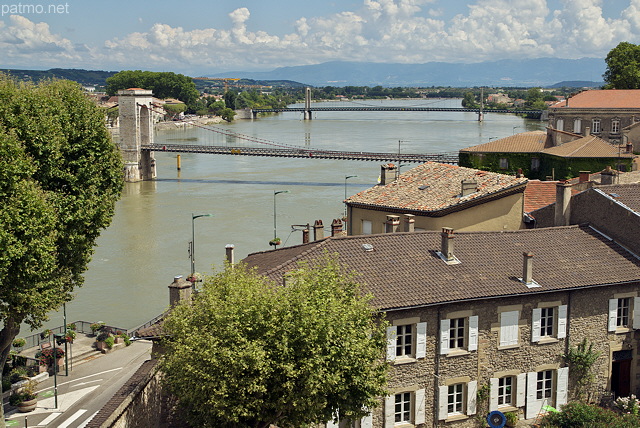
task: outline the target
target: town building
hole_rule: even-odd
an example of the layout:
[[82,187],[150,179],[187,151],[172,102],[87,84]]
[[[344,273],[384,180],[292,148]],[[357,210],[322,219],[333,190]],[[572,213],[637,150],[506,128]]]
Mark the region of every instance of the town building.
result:
[[593,227],[583,225],[529,230],[485,232],[455,232],[447,227],[440,232],[391,233],[330,238],[284,249],[251,254],[243,261],[281,285],[287,273],[298,268],[299,261],[312,265],[327,254],[335,254],[341,264],[358,273],[365,291],[372,293],[375,307],[384,312],[388,321],[386,358],[391,366],[389,385],[390,395],[381,399],[379,408],[353,425],[343,420],[339,427],[355,426],[371,428],[412,427],[474,427],[490,410],[517,412],[521,418],[536,419],[548,405],[557,408],[574,398],[576,380],[563,356],[586,338],[601,353],[592,370],[594,381],[589,390],[591,400],[640,393],[639,345],[635,330],[640,328],[640,260],[636,254]]
[[443,227],[453,227],[459,230],[516,230],[524,227],[522,218],[524,190],[527,182],[527,178],[511,176],[452,165],[428,162],[398,175],[396,165],[382,165],[380,183],[346,199],[348,224],[347,229],[348,235],[364,235],[388,232],[423,230],[439,230]]

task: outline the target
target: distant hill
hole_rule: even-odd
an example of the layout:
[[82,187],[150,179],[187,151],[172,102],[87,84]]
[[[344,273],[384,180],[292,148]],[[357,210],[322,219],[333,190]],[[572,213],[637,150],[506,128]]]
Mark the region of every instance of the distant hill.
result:
[[562,87],[571,88],[600,88],[606,84],[602,81],[597,82],[591,81],[563,81],[550,86],[548,88],[564,88]]
[[391,64],[350,62],[336,61],[313,65],[278,68],[267,72],[242,72],[218,73],[217,77],[239,77],[258,80],[283,79],[297,81],[313,86],[374,86],[378,85],[387,87],[406,86],[419,86],[423,87],[438,86],[467,87],[479,86],[516,87],[549,86],[561,81],[591,81],[600,79],[605,70],[605,61],[600,58],[586,58],[573,60],[552,58],[541,58],[528,60],[504,60],[471,64],[436,62],[420,64]]
[[1,72],[14,76],[19,79],[24,80],[31,80],[35,82],[45,79],[63,79],[75,81],[85,86],[105,86],[106,79],[116,73],[115,71],[109,71],[74,69],[64,69],[56,68],[48,70],[27,70],[5,69],[0,69]]

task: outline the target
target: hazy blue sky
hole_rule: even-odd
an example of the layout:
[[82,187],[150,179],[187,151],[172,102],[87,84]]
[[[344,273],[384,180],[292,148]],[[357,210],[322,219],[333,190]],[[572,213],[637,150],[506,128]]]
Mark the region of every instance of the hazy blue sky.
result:
[[0,3],[0,68],[32,68],[45,69],[55,67],[117,70],[126,69],[144,69],[181,72],[192,75],[209,75],[224,71],[247,70],[270,70],[277,67],[318,63],[335,60],[411,63],[422,63],[431,61],[470,62],[509,58],[558,57],[562,58],[603,57],[622,40],[640,44],[640,0],[342,0],[338,1],[280,0],[199,0],[165,1],[136,0],[122,1],[70,0],[57,3]]

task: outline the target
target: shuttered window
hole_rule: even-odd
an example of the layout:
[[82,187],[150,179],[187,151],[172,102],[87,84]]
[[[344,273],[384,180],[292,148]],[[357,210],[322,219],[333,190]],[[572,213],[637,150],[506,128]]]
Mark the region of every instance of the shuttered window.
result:
[[518,329],[519,311],[510,311],[506,312],[500,312],[500,346],[510,346],[518,344]]

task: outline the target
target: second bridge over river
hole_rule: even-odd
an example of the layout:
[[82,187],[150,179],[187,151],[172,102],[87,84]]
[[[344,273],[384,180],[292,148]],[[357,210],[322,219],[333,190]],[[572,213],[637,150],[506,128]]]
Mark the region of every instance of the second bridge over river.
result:
[[426,153],[422,154],[398,153],[384,153],[353,151],[343,151],[297,148],[249,147],[239,147],[204,145],[170,144],[150,144],[141,146],[142,151],[174,152],[179,153],[202,153],[206,154],[277,157],[321,159],[352,160],[365,161],[422,163],[430,161],[452,164],[458,164],[458,153]]

